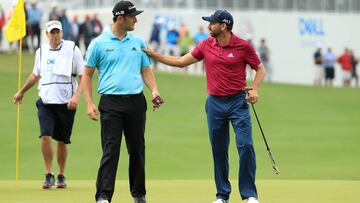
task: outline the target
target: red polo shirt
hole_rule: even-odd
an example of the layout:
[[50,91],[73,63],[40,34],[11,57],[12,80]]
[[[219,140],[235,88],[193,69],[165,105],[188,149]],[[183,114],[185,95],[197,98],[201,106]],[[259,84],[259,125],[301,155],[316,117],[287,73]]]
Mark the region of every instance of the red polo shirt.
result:
[[346,71],[350,72],[352,69],[352,60],[350,55],[345,53],[341,55],[337,60],[338,64],[339,62],[341,66],[344,71]]
[[216,38],[210,37],[198,44],[191,53],[193,57],[200,61],[200,60],[205,59],[207,86],[207,91],[209,95],[224,96],[238,93],[246,87],[246,64],[249,64],[252,69],[257,69],[261,62],[254,49],[249,42],[238,37],[233,32],[229,43],[223,47],[218,44]]

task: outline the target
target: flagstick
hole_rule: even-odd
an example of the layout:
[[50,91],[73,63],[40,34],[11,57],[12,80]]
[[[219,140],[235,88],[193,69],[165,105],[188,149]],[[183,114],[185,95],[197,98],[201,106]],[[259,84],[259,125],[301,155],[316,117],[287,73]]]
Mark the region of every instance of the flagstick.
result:
[[[20,103],[18,103],[17,106],[17,115],[16,132],[16,184],[18,187],[19,183],[19,135],[20,117]],[[20,38],[19,45],[19,51],[20,49],[19,58],[18,75],[18,93],[20,90],[21,80],[21,76],[22,58],[22,38]]]

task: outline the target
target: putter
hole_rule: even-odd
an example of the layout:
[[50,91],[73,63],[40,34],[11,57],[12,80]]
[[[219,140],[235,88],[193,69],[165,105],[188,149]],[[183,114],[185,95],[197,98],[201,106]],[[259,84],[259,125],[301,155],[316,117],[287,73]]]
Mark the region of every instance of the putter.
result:
[[[270,149],[266,139],[261,125],[254,106],[253,103],[250,103],[251,105],[255,116],[259,127],[264,141],[270,158],[272,165],[273,171],[274,169],[275,174],[279,174],[280,172],[277,166],[276,165],[275,161],[273,157]],[[248,95],[249,95],[248,90],[246,90]]]

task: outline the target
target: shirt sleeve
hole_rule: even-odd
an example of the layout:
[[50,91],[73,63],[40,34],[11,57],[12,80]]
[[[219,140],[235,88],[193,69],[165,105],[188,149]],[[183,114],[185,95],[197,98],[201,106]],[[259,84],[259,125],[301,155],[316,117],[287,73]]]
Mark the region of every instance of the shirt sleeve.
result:
[[248,64],[249,64],[251,68],[256,70],[261,63],[261,61],[255,51],[255,50],[250,43],[247,46],[247,50],[245,55],[245,59]]
[[41,75],[40,74],[40,70],[41,58],[40,59],[41,52],[41,48],[38,48],[35,55],[35,60],[33,70],[33,74],[37,76]]
[[203,53],[203,49],[205,45],[206,40],[205,40],[201,42],[194,48],[194,49],[191,53],[191,55],[199,61],[201,61],[204,57]]
[[84,62],[81,51],[80,50],[76,45],[74,50],[73,61],[74,73],[76,76],[80,76],[83,75],[83,70]]
[[[145,52],[141,51],[141,68],[143,68],[151,65],[152,63],[150,58]],[[147,48],[147,47],[144,41],[142,39],[140,46],[142,48]]]
[[85,61],[84,65],[91,68],[94,68],[98,66],[97,59],[98,56],[96,48],[97,47],[96,44],[97,44],[96,41],[92,41],[89,46],[86,53],[85,60]]

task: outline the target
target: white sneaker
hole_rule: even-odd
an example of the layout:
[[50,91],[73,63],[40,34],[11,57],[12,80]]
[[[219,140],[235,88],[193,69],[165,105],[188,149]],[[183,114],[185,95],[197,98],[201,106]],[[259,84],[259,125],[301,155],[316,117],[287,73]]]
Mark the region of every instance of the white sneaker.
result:
[[217,200],[212,203],[229,203],[229,200],[219,199],[217,199]]
[[254,197],[250,197],[249,199],[248,197],[247,203],[259,203],[259,201]]

